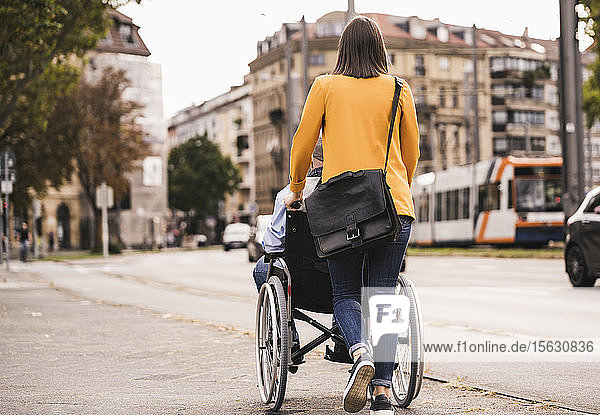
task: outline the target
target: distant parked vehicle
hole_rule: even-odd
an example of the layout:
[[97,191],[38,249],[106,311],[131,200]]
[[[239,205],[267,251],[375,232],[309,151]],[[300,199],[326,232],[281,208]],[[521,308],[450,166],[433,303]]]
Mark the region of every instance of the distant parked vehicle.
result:
[[586,287],[593,286],[597,278],[600,277],[600,187],[597,187],[588,193],[576,212],[567,220],[567,230],[565,250],[565,263],[566,271],[573,286],[580,287]]
[[264,235],[267,228],[271,220],[272,215],[259,215],[256,219],[256,226],[252,228],[252,231],[249,239],[247,248],[248,250],[248,258],[250,262],[256,262],[265,252],[262,244]]
[[233,223],[226,226],[223,235],[223,244],[225,252],[231,249],[240,248],[246,248],[250,236],[251,230],[250,225],[243,223]]

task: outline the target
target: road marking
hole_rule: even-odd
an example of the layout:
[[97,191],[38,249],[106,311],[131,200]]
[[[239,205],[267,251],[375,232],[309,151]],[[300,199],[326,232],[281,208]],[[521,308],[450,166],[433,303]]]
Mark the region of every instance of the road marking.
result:
[[466,287],[467,290],[472,291],[493,293],[506,294],[512,294],[530,296],[536,296],[540,297],[549,295],[548,291],[533,290],[516,288],[502,287]]

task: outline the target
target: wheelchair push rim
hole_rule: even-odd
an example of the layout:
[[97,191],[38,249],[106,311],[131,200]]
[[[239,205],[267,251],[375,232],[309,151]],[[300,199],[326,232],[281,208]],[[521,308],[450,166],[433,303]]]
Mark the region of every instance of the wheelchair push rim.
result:
[[423,371],[423,360],[422,323],[419,299],[413,284],[400,273],[397,291],[398,294],[406,295],[410,301],[409,324],[406,336],[400,335],[398,338],[398,342],[396,350],[396,358],[394,371],[392,377],[392,395],[394,399],[396,407],[404,408],[409,406],[412,401],[418,394],[421,387]]
[[261,400],[264,404],[269,404],[271,410],[278,410],[282,405],[286,387],[289,346],[289,330],[287,326],[287,314],[285,296],[281,283],[277,277],[271,279],[261,287],[257,304],[255,331],[256,372]]

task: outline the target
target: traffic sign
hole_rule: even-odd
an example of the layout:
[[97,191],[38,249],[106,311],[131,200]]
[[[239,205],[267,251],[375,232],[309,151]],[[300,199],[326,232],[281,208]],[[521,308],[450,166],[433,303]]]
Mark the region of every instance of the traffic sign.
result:
[[12,181],[1,180],[1,193],[6,194],[11,194],[13,191],[13,185]]
[[16,163],[16,159],[15,155],[11,151],[5,150],[0,153],[0,168],[5,169],[14,169]]
[[[114,205],[114,192],[112,187],[108,186],[106,186],[106,202],[107,208],[112,208]],[[103,198],[102,191],[102,186],[98,186],[96,189],[96,207],[100,209],[102,208],[102,202]]]

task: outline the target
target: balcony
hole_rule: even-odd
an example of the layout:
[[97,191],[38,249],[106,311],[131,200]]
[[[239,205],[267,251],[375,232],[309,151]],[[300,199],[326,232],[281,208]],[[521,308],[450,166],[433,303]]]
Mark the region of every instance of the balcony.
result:
[[234,158],[234,162],[239,165],[245,165],[250,163],[250,152],[247,150],[245,150],[240,153]]

